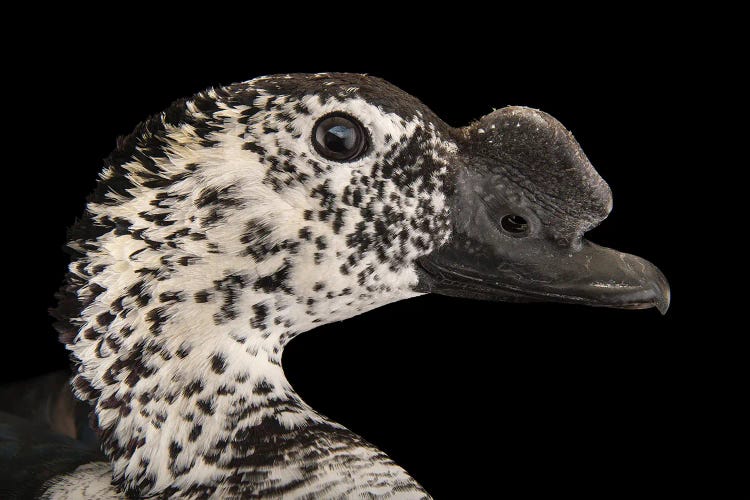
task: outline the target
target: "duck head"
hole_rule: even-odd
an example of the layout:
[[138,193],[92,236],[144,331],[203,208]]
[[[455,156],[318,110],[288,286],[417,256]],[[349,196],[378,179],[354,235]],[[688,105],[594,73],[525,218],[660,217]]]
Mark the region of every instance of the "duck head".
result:
[[466,128],[452,129],[412,96],[377,78],[347,74],[271,76],[211,90],[177,102],[119,141],[81,218],[70,233],[71,263],[57,311],[58,327],[76,365],[75,391],[94,408],[93,421],[121,488],[142,495],[207,484],[248,462],[237,462],[256,448],[248,428],[291,429],[327,422],[296,397],[280,369],[282,348],[295,334],[395,301],[428,292],[496,300],[546,300],[631,308],[655,306],[666,311],[669,287],[660,272],[647,261],[589,243],[581,236],[607,216],[611,206],[610,192],[569,132],[550,116],[528,108],[501,108]]

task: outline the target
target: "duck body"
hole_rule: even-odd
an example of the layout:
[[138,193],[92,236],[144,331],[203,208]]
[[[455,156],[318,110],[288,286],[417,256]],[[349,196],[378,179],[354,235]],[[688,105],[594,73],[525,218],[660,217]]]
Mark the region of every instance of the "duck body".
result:
[[529,108],[504,108],[461,130],[449,127],[416,99],[378,78],[346,73],[265,77],[207,91],[177,102],[120,139],[82,216],[70,233],[71,262],[55,314],[60,337],[72,355],[75,372],[71,383],[76,396],[91,407],[93,426],[106,461],[87,461],[45,483],[43,497],[154,498],[429,498],[428,494],[409,474],[364,439],[314,411],[291,388],[280,365],[284,346],[299,333],[425,292],[502,300],[554,300],[617,307],[666,307],[668,289],[659,271],[644,260],[587,243],[580,236],[608,215],[612,195],[571,136],[554,118]]

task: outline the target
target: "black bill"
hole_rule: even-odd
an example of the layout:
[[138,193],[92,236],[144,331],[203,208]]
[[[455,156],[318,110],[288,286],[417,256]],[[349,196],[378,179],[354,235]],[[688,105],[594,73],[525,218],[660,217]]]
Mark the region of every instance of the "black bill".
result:
[[470,298],[510,301],[549,301],[632,309],[656,307],[664,315],[670,304],[670,289],[664,275],[652,264],[641,258],[596,245],[584,239],[583,234],[606,218],[612,206],[611,191],[591,165],[573,136],[556,120],[543,112],[527,108],[509,107],[493,112],[465,129],[459,139],[458,163],[455,167],[455,188],[450,201],[454,229],[450,241],[418,261],[419,283],[416,290]]
[[510,260],[506,258],[499,260],[491,248],[459,238],[419,261],[419,291],[476,299],[524,302],[542,301],[572,303],[613,308],[636,309],[655,307],[663,314],[667,311],[670,301],[670,289],[665,277],[654,265],[643,259],[584,241],[580,250],[574,253],[567,253],[563,251],[525,255],[526,259]]

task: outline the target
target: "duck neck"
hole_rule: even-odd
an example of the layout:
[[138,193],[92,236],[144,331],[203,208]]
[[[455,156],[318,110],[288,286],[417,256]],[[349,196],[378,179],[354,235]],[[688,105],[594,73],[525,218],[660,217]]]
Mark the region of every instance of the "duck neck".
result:
[[[161,492],[168,488],[185,489],[214,483],[227,472],[260,461],[261,440],[274,433],[312,427],[338,427],[313,411],[295,393],[285,378],[281,363],[284,339],[291,335],[287,330],[264,331],[248,329],[242,335],[233,330],[218,330],[176,342],[163,341],[152,336],[132,342],[121,338],[120,355],[105,375],[114,383],[105,386],[96,405],[96,420],[104,450],[113,462],[115,483],[141,495]],[[130,337],[139,337],[135,331]]]
[[[284,345],[294,336],[328,322],[346,318],[415,293],[404,292],[393,283],[391,292],[370,293],[366,284],[330,282],[324,290],[289,256],[275,255],[248,268],[247,257],[222,254],[220,259],[208,253],[197,260],[189,254],[162,255],[154,249],[134,249],[129,239],[71,264],[70,283],[80,312],[59,329],[77,364],[78,373],[73,382],[79,398],[90,401],[95,408],[94,422],[102,447],[113,466],[113,482],[121,489],[143,497],[168,491],[191,492],[236,480],[250,487],[264,482],[253,475],[270,477],[283,471],[285,484],[319,466],[319,486],[324,487],[332,470],[340,470],[339,484],[360,483],[348,475],[348,467],[330,462],[351,463],[354,457],[362,462],[362,472],[376,465],[385,475],[391,474],[399,485],[411,484],[408,476],[371,445],[315,412],[298,397],[286,380],[281,364]],[[330,457],[322,463],[315,457]],[[398,278],[409,282],[410,275]]]

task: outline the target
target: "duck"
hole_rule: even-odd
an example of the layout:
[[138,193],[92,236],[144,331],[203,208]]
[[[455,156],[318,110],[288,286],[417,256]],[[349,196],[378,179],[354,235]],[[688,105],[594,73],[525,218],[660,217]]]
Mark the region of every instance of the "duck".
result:
[[[612,193],[568,130],[552,116],[530,107],[512,106],[497,109],[465,127],[451,128],[416,98],[379,78],[358,73],[279,74],[214,88],[177,101],[118,140],[80,217],[69,231],[67,248],[71,261],[53,313],[59,334],[73,361],[72,394],[88,409],[94,447],[6,414],[0,421],[0,435],[15,448],[3,455],[8,463],[26,463],[35,474],[0,473],[4,491],[51,499],[86,498],[431,498],[421,485],[377,447],[307,405],[286,380],[281,360],[285,345],[301,333],[398,301],[428,293],[491,301],[556,302],[629,309],[655,308],[666,313],[671,291],[664,275],[650,261],[589,242],[583,235],[603,221],[612,209]],[[45,452],[33,460],[21,444]]]

